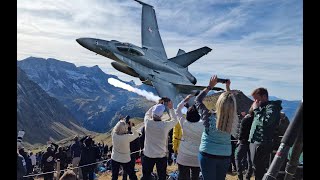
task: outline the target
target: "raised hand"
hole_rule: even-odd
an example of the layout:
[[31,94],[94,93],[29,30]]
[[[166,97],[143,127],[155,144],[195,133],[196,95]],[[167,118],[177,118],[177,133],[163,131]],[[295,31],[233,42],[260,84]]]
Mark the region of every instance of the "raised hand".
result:
[[210,79],[209,84],[210,88],[213,88],[217,83],[217,78],[218,80],[217,75],[213,75]]

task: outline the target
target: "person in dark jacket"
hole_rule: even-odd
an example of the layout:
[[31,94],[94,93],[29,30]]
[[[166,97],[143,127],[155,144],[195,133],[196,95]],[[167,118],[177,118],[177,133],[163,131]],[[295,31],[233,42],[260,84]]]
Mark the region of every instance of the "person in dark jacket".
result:
[[67,154],[64,150],[63,147],[59,147],[58,150],[58,151],[55,155],[55,159],[58,160],[59,158],[60,162],[60,167],[61,173],[60,171],[60,176],[62,176],[62,173],[63,175],[65,168],[66,170],[68,166],[67,159]]
[[[98,157],[96,149],[92,145],[92,139],[91,137],[87,137],[84,141],[84,145],[86,145],[81,148],[81,158],[79,164],[79,166],[87,165],[88,164],[94,163],[96,162],[96,158]],[[82,167],[81,168],[83,179],[84,180],[93,180],[94,176],[94,169],[96,165],[94,164]]]
[[[24,161],[25,159],[27,173],[25,174],[29,175],[31,174],[33,170],[32,165],[32,163],[30,157],[27,152],[24,151],[24,148],[20,148],[19,150],[19,154],[24,157]],[[27,178],[25,179],[33,179],[29,177]]]
[[[58,145],[51,143],[51,145],[47,147],[47,151],[43,154],[41,162],[42,170],[42,172],[49,172],[54,171],[54,166],[55,162],[54,160]],[[49,174],[44,174],[44,180],[53,180],[53,173],[47,173]],[[54,148],[51,146],[52,144],[54,147]]]
[[71,152],[72,160],[72,164],[74,168],[73,170],[76,175],[79,175],[78,168],[75,168],[79,166],[81,150],[81,144],[79,140],[79,137],[77,136],[75,136],[73,140],[75,141],[71,146],[70,148]]
[[22,177],[25,176],[27,174],[26,163],[24,157],[17,152],[17,180],[21,180],[25,179]]
[[273,145],[273,141],[275,130],[278,126],[280,118],[280,112],[282,108],[281,105],[282,101],[279,100],[275,101],[269,101],[268,96],[268,92],[266,88],[257,88],[250,94],[254,97],[254,102],[252,106],[254,114],[254,119],[250,131],[249,139],[250,145],[250,150],[253,166],[255,177],[256,180],[261,180],[266,172],[268,165],[270,154],[272,151]]
[[252,164],[250,156],[249,144],[250,144],[248,141],[250,130],[252,124],[253,118],[253,112],[252,108],[250,108],[249,112],[241,121],[239,131],[239,136],[237,146],[235,153],[236,169],[237,167],[238,180],[243,180],[243,172],[245,164],[243,164],[243,163],[246,158],[247,162],[246,163],[248,167],[247,166],[246,180],[250,180],[250,178],[252,175]]
[[[273,150],[277,151],[280,145],[282,137],[285,133],[285,132],[288,127],[290,123],[290,122],[288,118],[285,114],[286,113],[282,112],[280,114],[280,118],[278,127],[276,128],[276,132],[274,137],[273,146]],[[272,159],[274,155],[275,154],[273,154]]]

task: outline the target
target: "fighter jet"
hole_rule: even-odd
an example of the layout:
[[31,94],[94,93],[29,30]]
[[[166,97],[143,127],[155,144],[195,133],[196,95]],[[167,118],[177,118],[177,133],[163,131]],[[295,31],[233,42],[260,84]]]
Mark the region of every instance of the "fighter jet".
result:
[[[80,45],[95,53],[106,57],[115,61],[110,64],[117,70],[121,72],[140,79],[143,83],[154,87],[160,97],[168,97],[177,105],[182,99],[185,94],[190,94],[202,89],[206,86],[195,86],[197,80],[188,70],[188,66],[211,51],[212,49],[206,46],[186,53],[184,50],[179,49],[177,55],[171,58],[168,58],[160,35],[154,8],[150,5],[138,0],[134,0],[142,5],[142,18],[141,27],[142,45],[141,47],[125,42],[121,42],[114,40],[109,41],[95,38],[80,38],[76,40]],[[220,88],[216,88],[216,90],[224,90]]]

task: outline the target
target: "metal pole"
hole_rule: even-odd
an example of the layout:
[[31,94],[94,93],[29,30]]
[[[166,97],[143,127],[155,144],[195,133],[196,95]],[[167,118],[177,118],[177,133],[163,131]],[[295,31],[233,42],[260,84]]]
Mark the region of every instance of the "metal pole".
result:
[[285,176],[284,180],[292,180],[293,176],[296,172],[297,167],[299,164],[299,158],[301,153],[303,149],[303,131],[301,127],[301,131],[299,133],[298,137],[295,142],[294,147],[293,145],[291,156],[288,162],[287,163],[285,171]]
[[276,180],[276,178],[281,167],[283,163],[287,158],[289,149],[293,144],[297,136],[297,132],[299,132],[301,128],[303,120],[303,101],[301,101],[300,105],[297,110],[296,112],[293,120],[290,124],[283,137],[281,141],[281,143],[269,168],[267,172],[263,177],[262,180]]
[[56,171],[57,175],[56,173],[56,179],[59,180],[60,174],[60,159],[57,159],[57,173]]

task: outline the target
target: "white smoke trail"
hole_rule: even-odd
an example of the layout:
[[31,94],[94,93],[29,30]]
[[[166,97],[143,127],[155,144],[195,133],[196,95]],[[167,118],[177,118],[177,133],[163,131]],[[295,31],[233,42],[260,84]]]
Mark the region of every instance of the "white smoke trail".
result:
[[136,88],[133,87],[129,85],[119,81],[119,80],[113,78],[109,78],[108,81],[108,83],[116,87],[118,87],[129,91],[145,97],[146,99],[151,101],[158,102],[158,101],[160,98],[161,97],[157,96],[150,92],[147,92],[147,91]]

